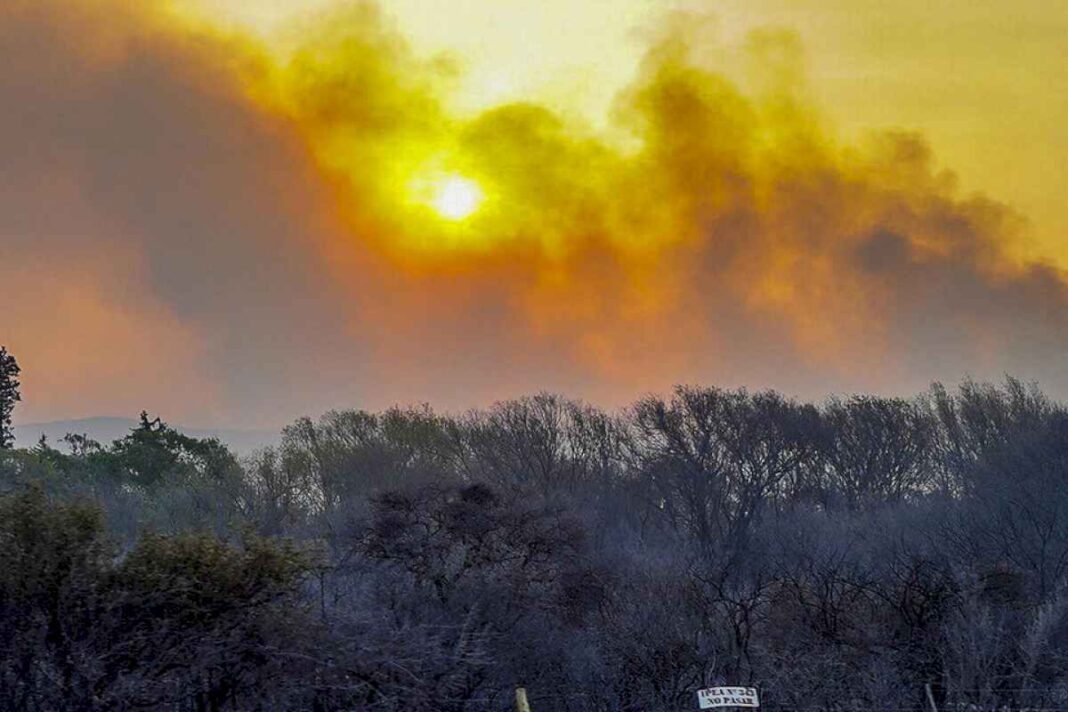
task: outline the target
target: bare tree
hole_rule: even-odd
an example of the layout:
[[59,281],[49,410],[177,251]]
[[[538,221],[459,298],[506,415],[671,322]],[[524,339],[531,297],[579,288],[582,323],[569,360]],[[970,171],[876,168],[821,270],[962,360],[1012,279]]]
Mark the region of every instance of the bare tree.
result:
[[827,486],[831,497],[841,499],[848,507],[856,509],[896,503],[909,496],[925,492],[931,488],[931,462],[935,437],[935,420],[919,404],[899,399],[856,396],[846,400],[832,399],[824,407],[824,416],[829,432],[824,460],[827,472]]
[[742,540],[767,503],[778,496],[781,486],[817,453],[818,414],[809,406],[800,406],[772,392],[752,395],[746,392],[678,387],[669,402],[652,396],[639,402],[634,409],[636,459],[648,484],[652,508],[663,513],[679,531],[684,531],[706,551],[717,543],[730,546]]

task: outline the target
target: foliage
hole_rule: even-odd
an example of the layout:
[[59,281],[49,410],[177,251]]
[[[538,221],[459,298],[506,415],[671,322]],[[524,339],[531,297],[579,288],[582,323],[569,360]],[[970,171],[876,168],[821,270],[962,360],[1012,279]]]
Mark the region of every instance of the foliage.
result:
[[103,709],[226,710],[510,710],[514,685],[528,686],[536,710],[627,711],[692,708],[694,689],[711,684],[758,684],[767,708],[836,710],[884,707],[924,710],[926,683],[944,709],[1059,708],[1068,698],[1068,410],[1012,378],[1000,386],[966,382],[954,393],[939,385],[913,400],[857,395],[809,405],[772,393],[682,386],[666,399],[651,396],[616,414],[545,393],[452,417],[423,408],[336,412],[286,428],[281,445],[239,462],[219,442],[191,439],[145,414],[130,435],[106,446],[72,435],[63,442],[0,455],[0,708],[16,710]]
[[287,544],[252,539],[237,547],[208,536],[191,534],[172,537],[146,535],[122,557],[106,533],[100,511],[88,504],[54,504],[39,490],[31,489],[0,499],[0,708],[14,710],[158,708],[169,704],[176,708],[219,709],[237,693],[255,699],[275,689],[269,677],[285,665],[278,642],[297,639],[291,629],[304,608],[298,603],[299,584],[311,565],[305,554]]
[[5,347],[0,346],[0,449],[10,448],[13,444],[14,440],[12,429],[12,415],[15,405],[20,399],[20,368],[14,356],[7,351]]

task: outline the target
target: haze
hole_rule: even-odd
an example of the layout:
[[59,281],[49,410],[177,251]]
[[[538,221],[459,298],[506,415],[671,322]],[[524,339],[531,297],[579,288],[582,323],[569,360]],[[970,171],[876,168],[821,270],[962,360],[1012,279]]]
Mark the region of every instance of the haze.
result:
[[[335,407],[421,402],[455,410],[547,388],[612,406],[683,381],[774,388],[811,398],[842,391],[914,392],[932,381],[1014,374],[1068,395],[1065,255],[1068,107],[1063,92],[1068,11],[1054,2],[895,3],[767,0],[745,3],[399,1],[377,6],[232,0],[228,4],[14,1],[0,11],[0,224],[0,277],[7,299],[0,339],[24,364],[22,422],[152,410],[193,425],[275,426]],[[432,196],[466,185],[445,211],[418,196],[421,181]]]

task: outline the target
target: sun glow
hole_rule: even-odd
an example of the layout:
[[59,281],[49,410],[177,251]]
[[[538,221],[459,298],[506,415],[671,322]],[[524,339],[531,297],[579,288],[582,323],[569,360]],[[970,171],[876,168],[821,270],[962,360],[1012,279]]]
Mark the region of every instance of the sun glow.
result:
[[454,221],[463,220],[477,211],[484,199],[484,193],[477,182],[459,175],[453,175],[444,177],[434,188],[430,203],[434,210],[443,218]]

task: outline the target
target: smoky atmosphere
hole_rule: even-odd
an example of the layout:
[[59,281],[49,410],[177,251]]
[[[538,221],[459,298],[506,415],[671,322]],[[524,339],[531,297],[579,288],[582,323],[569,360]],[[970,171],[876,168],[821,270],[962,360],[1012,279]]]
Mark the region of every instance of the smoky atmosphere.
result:
[[1062,712],[1068,709],[1068,106],[1068,6],[1049,0],[900,0],[226,0],[5,0],[0,14],[0,712],[222,711],[543,712]]

